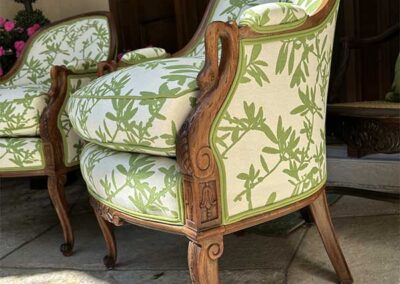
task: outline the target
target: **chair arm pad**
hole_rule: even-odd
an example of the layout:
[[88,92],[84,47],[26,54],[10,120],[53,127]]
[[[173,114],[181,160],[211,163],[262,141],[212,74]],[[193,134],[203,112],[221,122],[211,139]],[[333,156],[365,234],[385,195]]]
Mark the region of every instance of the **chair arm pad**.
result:
[[95,73],[97,70],[97,62],[91,59],[75,59],[64,66],[70,71],[77,74],[88,73]]
[[169,55],[164,49],[155,47],[146,47],[148,48],[143,48],[132,51],[126,53],[122,56],[121,61],[125,64],[132,65],[140,63],[151,60],[160,59],[168,57]]
[[261,33],[266,32],[277,31],[286,29],[294,27],[302,24],[307,18],[307,13],[299,6],[293,4],[287,3],[269,3],[255,6],[245,10],[240,17],[239,20],[240,25],[245,26],[249,26],[253,30]]

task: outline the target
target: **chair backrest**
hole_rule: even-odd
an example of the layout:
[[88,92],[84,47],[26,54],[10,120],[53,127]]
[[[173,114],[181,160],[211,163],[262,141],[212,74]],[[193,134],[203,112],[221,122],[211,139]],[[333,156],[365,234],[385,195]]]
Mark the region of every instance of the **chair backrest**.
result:
[[[212,6],[209,8],[210,14],[204,17],[208,17],[207,22],[208,23],[215,21],[222,21],[224,22],[233,20],[237,20],[242,13],[246,9],[260,4],[281,2],[285,2],[292,3],[301,7],[306,11],[309,16],[313,15],[320,7],[324,0],[216,0],[211,3]],[[204,56],[204,39],[203,34],[197,39],[197,43],[193,45],[193,48],[189,50],[186,54],[188,56],[200,57]]]
[[92,13],[65,20],[47,27],[38,32],[27,44],[26,49],[22,56],[21,61],[16,72],[7,80],[6,84],[14,85],[35,84],[41,84],[50,85],[50,68],[54,65],[64,65],[74,60],[90,59],[96,62],[109,59],[112,43],[110,22],[107,14],[96,14]]

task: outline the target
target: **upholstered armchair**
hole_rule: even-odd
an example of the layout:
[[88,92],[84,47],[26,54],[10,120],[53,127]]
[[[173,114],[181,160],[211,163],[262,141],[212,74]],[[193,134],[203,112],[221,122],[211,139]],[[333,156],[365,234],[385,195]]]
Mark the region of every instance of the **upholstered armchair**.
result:
[[63,229],[64,242],[61,246],[61,250],[66,256],[71,254],[74,242],[73,234],[67,211],[68,207],[64,195],[63,187],[66,180],[66,172],[79,168],[79,156],[84,142],[75,132],[72,128],[65,110],[65,103],[70,94],[96,78],[96,63],[105,60],[111,60],[115,54],[116,43],[113,32],[114,26],[108,12],[95,12],[74,17],[52,24],[42,29],[28,41],[23,53],[10,72],[0,79],[0,177],[33,176],[47,176],[49,194]]
[[324,189],[327,177],[325,147],[325,111],[334,33],[339,0],[300,0],[289,3],[267,3],[255,0],[240,1],[214,0],[210,4],[201,26],[188,46],[170,58],[151,60],[121,68],[97,79],[70,96],[67,108],[73,127],[88,142],[81,155],[81,169],[91,196],[91,202],[106,240],[108,253],[104,260],[107,267],[114,267],[117,251],[111,224],[120,225],[126,222],[153,229],[187,236],[189,240],[188,253],[189,267],[193,283],[218,283],[218,261],[224,250],[223,239],[225,235],[268,221],[306,207],[310,210],[341,283],[352,283],[352,277],[336,238],[330,217]]

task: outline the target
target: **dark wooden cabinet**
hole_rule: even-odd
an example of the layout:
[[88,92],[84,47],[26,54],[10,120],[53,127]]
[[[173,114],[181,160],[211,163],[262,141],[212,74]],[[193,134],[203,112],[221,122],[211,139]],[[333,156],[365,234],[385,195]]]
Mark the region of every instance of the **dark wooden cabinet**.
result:
[[[331,83],[335,83],[334,81],[340,71],[342,60],[345,55],[344,39],[348,39],[351,45],[351,40],[360,41],[356,46],[347,50],[349,52],[348,63],[346,67],[344,75],[340,81],[340,86],[330,94],[330,102],[347,102],[362,101],[383,100],[393,81],[395,61],[399,53],[399,33],[386,37],[384,36],[387,31],[399,24],[400,18],[400,12],[399,0],[343,0],[340,7],[335,38],[334,55],[332,65],[332,70]],[[381,38],[381,40],[375,40]]]
[[117,25],[119,44],[119,51],[135,49],[148,46],[155,46],[164,48],[169,52],[174,52],[180,49],[190,40],[201,20],[209,0],[109,0],[110,10],[114,17]]

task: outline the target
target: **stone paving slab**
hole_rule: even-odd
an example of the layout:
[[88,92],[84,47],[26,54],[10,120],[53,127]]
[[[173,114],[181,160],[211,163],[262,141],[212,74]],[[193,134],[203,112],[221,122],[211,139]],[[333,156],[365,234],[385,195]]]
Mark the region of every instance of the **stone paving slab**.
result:
[[[375,216],[365,217],[343,218],[334,219],[334,224],[341,245],[354,279],[355,283],[370,284],[384,283],[387,284],[396,284],[400,283],[400,219],[398,215],[391,216]],[[307,283],[333,283],[337,281],[335,273],[326,253],[319,235],[315,227],[311,227],[308,231],[288,271],[288,283],[298,284]]]
[[[2,179],[0,182],[0,259],[14,250],[55,226],[58,226],[58,220],[50,200],[47,190],[30,190],[29,179],[25,178],[19,178],[17,179]],[[73,185],[66,188],[68,202],[73,206],[80,199],[87,194],[82,183],[76,181]],[[79,212],[79,210],[74,210],[74,212]]]
[[400,214],[400,206],[399,204],[383,201],[368,199],[359,197],[349,196],[344,196],[330,208],[331,212],[332,218],[346,217],[367,216],[389,215]]
[[[68,258],[63,257],[58,249],[62,239],[62,232],[48,197],[47,190],[30,190],[26,179],[17,179],[1,184],[0,197],[0,260],[0,284],[27,283],[62,283],[166,283],[171,284],[190,283],[189,274],[187,270],[187,241],[185,237],[145,229],[135,226],[126,226],[115,228],[119,253],[118,264],[115,271],[106,271],[103,266],[102,259],[105,253],[105,244],[96,220],[89,205],[84,183],[79,180],[66,188],[67,197],[73,205],[71,214],[76,237],[75,255]],[[286,236],[275,236],[246,231],[244,235],[230,235],[225,238],[225,250],[220,262],[220,277],[222,283],[290,283],[336,283],[337,279],[315,227],[311,226],[303,226]],[[400,283],[400,206],[396,204],[348,196],[344,196],[331,207],[332,214],[343,249],[353,273],[356,283]]]
[[[160,284],[191,284],[188,270],[170,270],[166,271],[158,270],[112,271],[87,271],[65,270],[51,270],[37,269],[33,270],[9,269],[4,269],[0,271],[0,284],[39,284],[43,283],[62,284],[123,284],[128,283],[147,284],[151,283]],[[220,272],[221,284],[230,284],[234,283],[247,284],[281,284],[285,283],[285,275],[284,271],[267,270],[224,270]]]
[[[59,253],[58,248],[61,241],[61,230],[58,225],[0,261],[0,266],[4,267],[37,268],[72,269],[95,270],[103,269],[102,259],[105,254],[105,244],[96,220],[93,214],[74,215],[72,219],[76,237],[75,252],[73,256],[65,258]],[[188,242],[185,237],[160,232],[131,225],[115,228],[119,255],[117,268],[123,270],[133,270],[148,269],[152,270],[163,269],[187,269],[187,246]],[[220,262],[221,269],[285,269],[288,263],[293,256],[305,232],[305,228],[301,228],[286,237],[272,237],[249,233],[240,236],[230,235],[225,238],[224,248],[224,254]]]

